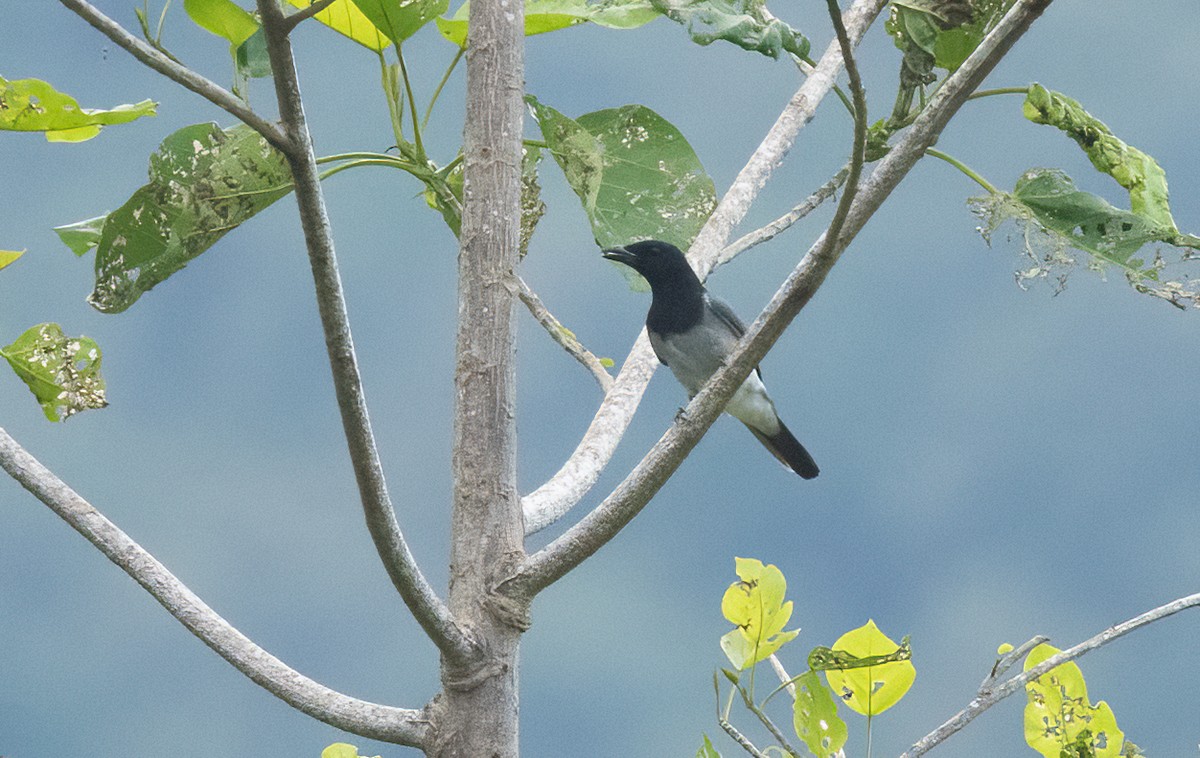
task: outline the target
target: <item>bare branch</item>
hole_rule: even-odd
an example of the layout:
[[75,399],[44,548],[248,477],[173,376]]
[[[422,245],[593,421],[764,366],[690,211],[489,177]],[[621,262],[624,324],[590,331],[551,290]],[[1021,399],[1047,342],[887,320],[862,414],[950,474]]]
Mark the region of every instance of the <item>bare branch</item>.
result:
[[[522,499],[527,534],[535,533],[561,518],[590,490],[611,458],[635,413],[657,363],[643,329],[625,361],[621,370],[576,449],[556,474],[538,489]],[[703,279],[719,264],[719,258],[733,228],[744,218],[757,194],[790,149],[799,131],[813,116],[818,105],[830,91],[843,61],[836,40],[829,47],[811,74],[792,97],[764,139],[746,163],[692,244],[688,256]],[[856,0],[845,15],[848,33],[856,45],[888,0]]]
[[538,296],[518,274],[516,280],[519,288],[518,296],[538,322],[556,342],[591,373],[605,393],[612,387],[613,379],[599,359],[591,352],[551,313]]
[[849,170],[848,166],[839,171],[827,182],[788,212],[760,228],[748,233],[727,246],[720,252],[716,265],[721,266],[747,250],[774,238],[808,215],[836,193],[837,189],[845,183]]
[[1023,673],[1013,677],[993,689],[984,690],[963,710],[913,745],[901,758],[915,758],[927,752],[967,725],[976,717],[1003,699],[1023,689],[1026,684],[1062,664],[1074,660],[1135,630],[1189,608],[1200,606],[1200,592],[1173,601],[1109,628],[1078,645],[1058,653]]
[[239,119],[261,134],[271,145],[284,152],[288,151],[290,147],[283,133],[275,123],[259,115],[245,102],[220,86],[176,61],[130,33],[115,21],[104,14],[85,0],[59,0],[63,5],[78,15],[145,65],[179,84],[187,89],[200,95]]
[[425,744],[427,728],[424,711],[395,708],[349,697],[305,677],[254,643],[214,611],[157,560],[18,444],[7,432],[0,427],[0,467],[71,526],[138,583],[195,636],[258,685],[300,711],[343,730],[374,739],[419,747]]
[[772,668],[776,675],[780,680],[781,685],[785,688],[794,701],[796,698],[796,685],[776,655],[772,654],[768,659]]
[[323,11],[333,4],[337,0],[317,0],[312,4],[285,18],[281,25],[285,34],[289,34],[297,25],[305,20],[314,16]]
[[324,201],[310,135],[305,120],[293,56],[277,0],[257,0],[264,27],[281,116],[290,149],[285,151],[293,176],[297,201],[314,280],[319,311],[334,383],[335,393],[368,527],[377,550],[392,581],[420,625],[447,659],[461,661],[473,658],[477,652],[471,638],[456,624],[455,619],[420,571],[398,525],[375,443],[357,362],[332,234]]
[[737,388],[818,289],[844,249],[923,154],[970,93],[1049,4],[1052,0],[1019,0],[964,64],[948,79],[911,128],[881,162],[844,213],[845,225],[839,232],[834,224],[843,216],[841,207],[830,230],[816,241],[747,332],[725,366],[714,375],[638,465],[598,507],[560,537],[530,557],[518,574],[502,582],[499,589],[518,598],[534,595],[573,569],[616,535],[644,507],[708,430]]

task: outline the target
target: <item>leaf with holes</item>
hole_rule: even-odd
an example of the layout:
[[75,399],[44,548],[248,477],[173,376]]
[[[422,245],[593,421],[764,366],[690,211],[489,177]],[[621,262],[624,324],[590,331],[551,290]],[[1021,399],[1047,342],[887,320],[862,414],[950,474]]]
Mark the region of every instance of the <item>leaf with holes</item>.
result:
[[[1056,667],[1026,685],[1028,701],[1024,714],[1024,731],[1028,745],[1047,758],[1058,758],[1062,755],[1088,755],[1097,758],[1115,758],[1120,757],[1125,736],[1117,726],[1112,710],[1103,700],[1092,706],[1081,670],[1073,661]],[[1031,650],[1023,668],[1027,671],[1061,651],[1051,645],[1043,644]]]
[[[602,249],[643,239],[661,239],[686,250],[716,206],[715,187],[688,142],[675,127],[647,107],[636,105],[598,111],[573,119],[527,95],[527,99],[549,149],[583,205],[597,243]],[[636,288],[647,289],[643,279],[626,266],[618,266]]]
[[49,421],[63,421],[82,410],[105,407],[105,383],[100,374],[102,352],[94,341],[86,337],[67,337],[58,324],[44,323],[29,329],[11,344],[0,349],[0,354],[34,394]]
[[148,99],[136,104],[121,105],[107,110],[83,109],[73,97],[57,91],[47,82],[36,79],[7,80],[0,76],[0,130],[43,132],[47,140],[53,142],[80,142],[98,136],[103,126],[128,123],[142,117],[156,115],[156,104]]
[[831,758],[838,755],[848,739],[848,730],[844,721],[838,716],[836,700],[828,687],[822,683],[817,671],[809,671],[797,678],[794,683],[796,690],[793,712],[793,721],[795,732],[805,743],[811,752],[819,758]]
[[757,0],[650,0],[656,11],[684,26],[694,42],[704,46],[718,40],[728,41],[746,50],[760,53],[777,59],[784,51],[803,59],[809,54],[810,43],[801,33],[778,19],[764,17],[760,9],[761,3]]
[[784,628],[790,619],[794,607],[790,601],[784,602],[786,581],[781,571],[774,565],[766,565],[755,559],[735,558],[735,565],[740,581],[731,584],[722,598],[722,612],[725,618],[737,627],[721,638],[721,646],[727,657],[736,669],[743,670],[769,657],[798,634],[798,630],[785,631]]
[[187,126],[168,136],[150,160],[150,182],[136,191],[126,203],[105,218],[97,241],[94,236],[98,219],[70,226],[75,233],[72,249],[96,241],[95,288],[88,301],[101,312],[114,313],[127,309],[143,294],[172,275],[234,228],[291,191],[291,176],[284,157],[249,127],[242,124],[225,131],[212,123]]
[[[841,669],[831,668],[824,671],[830,687],[851,709],[863,715],[872,716],[882,713],[899,701],[907,692],[915,679],[916,671],[910,660],[901,660],[866,666],[856,665],[852,668]],[[902,648],[882,633],[870,619],[864,626],[842,635],[832,647],[834,652],[843,652],[860,659],[875,656],[889,656]]]

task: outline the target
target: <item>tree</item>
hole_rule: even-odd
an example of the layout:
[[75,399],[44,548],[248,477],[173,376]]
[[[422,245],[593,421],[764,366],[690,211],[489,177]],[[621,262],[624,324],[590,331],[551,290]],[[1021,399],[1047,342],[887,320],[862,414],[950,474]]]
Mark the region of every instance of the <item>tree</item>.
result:
[[[745,362],[745,367],[749,367],[751,364],[752,360],[752,358],[750,362]],[[492,312],[494,312],[494,308],[493,307]],[[691,414],[689,414],[689,417],[691,417]],[[644,349],[643,352],[644,354]]]

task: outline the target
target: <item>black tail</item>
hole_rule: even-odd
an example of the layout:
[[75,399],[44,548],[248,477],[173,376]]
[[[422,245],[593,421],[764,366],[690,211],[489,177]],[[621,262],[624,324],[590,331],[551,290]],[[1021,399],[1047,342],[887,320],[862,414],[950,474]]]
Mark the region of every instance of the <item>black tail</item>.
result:
[[746,426],[766,448],[786,467],[805,479],[815,478],[819,473],[819,468],[809,453],[780,420],[780,429],[775,435],[769,436],[748,425]]

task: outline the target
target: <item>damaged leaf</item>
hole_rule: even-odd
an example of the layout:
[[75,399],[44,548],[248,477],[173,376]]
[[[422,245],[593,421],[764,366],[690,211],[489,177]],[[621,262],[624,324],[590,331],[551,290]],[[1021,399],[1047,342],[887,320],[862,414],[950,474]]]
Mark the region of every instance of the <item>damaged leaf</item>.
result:
[[[880,714],[898,702],[907,692],[915,679],[916,671],[909,658],[911,653],[896,661],[896,654],[907,649],[907,641],[899,646],[879,630],[872,619],[863,626],[846,633],[833,644],[833,652],[849,654],[860,661],[851,662],[848,668],[828,668],[825,673],[830,687],[848,707],[861,714],[871,716]],[[872,660],[871,665],[863,665],[864,659]],[[875,659],[888,662],[875,663]]]
[[521,213],[519,255],[522,259],[527,254],[530,241],[536,227],[546,210],[546,206],[541,197],[541,189],[538,179],[538,166],[542,159],[542,151],[538,148],[523,147],[521,201]]
[[[591,4],[584,0],[531,0],[525,4],[525,35],[530,36],[555,31],[588,22],[613,29],[632,29],[648,23],[659,16],[659,12],[652,7],[651,0],[605,0]],[[436,24],[443,37],[461,47],[466,47],[468,25],[469,3],[463,3],[451,18],[437,18]]]
[[10,345],[0,349],[0,354],[34,394],[49,421],[62,421],[83,410],[105,407],[105,382],[100,374],[101,352],[95,342],[86,337],[67,337],[58,324],[44,323],[29,329]]
[[777,59],[784,51],[803,59],[808,55],[810,48],[809,40],[786,23],[777,19],[764,17],[760,10],[760,4],[754,0],[650,0],[655,10],[685,27],[693,41],[704,46],[718,40],[728,41],[746,50],[759,53]]
[[822,683],[817,671],[808,671],[794,681],[796,695],[793,708],[793,723],[796,734],[803,740],[811,752],[818,758],[832,758],[840,753],[848,738],[848,730],[844,721],[838,716],[836,700],[828,687]]
[[786,581],[781,571],[774,565],[766,565],[755,559],[736,558],[736,572],[741,580],[730,585],[722,600],[722,614],[735,628],[721,638],[721,646],[727,657],[737,670],[743,670],[769,657],[785,644],[797,636],[798,630],[784,631],[792,613],[793,605],[791,601],[784,602]]
[[[124,205],[106,216],[97,243],[95,288],[88,301],[101,312],[114,313],[127,309],[144,293],[176,272],[234,228],[291,191],[291,176],[284,157],[248,126],[240,125],[224,131],[210,122],[185,127],[168,136],[150,160],[150,182],[136,191]],[[69,243],[74,251],[93,241],[98,219],[66,227],[80,233]]]
[[[1092,706],[1081,670],[1075,662],[1068,662],[1054,668],[1026,685],[1028,701],[1024,714],[1024,728],[1027,744],[1046,758],[1059,758],[1063,756],[1091,756],[1095,758],[1116,758],[1122,754],[1125,734],[1118,728],[1112,709],[1103,700]],[[1061,651],[1051,645],[1043,644],[1031,650],[1023,668],[1027,671]]]
[[0,76],[0,130],[43,132],[47,140],[53,142],[79,142],[88,140],[98,135],[103,126],[127,123],[142,117],[156,115],[156,104],[148,99],[136,104],[121,105],[107,110],[83,109],[73,97],[57,91],[49,83],[36,79],[7,80]]

